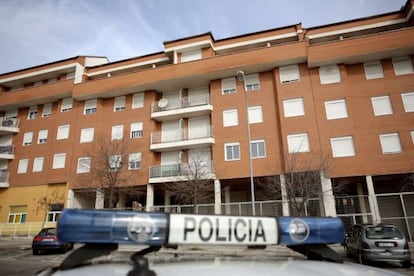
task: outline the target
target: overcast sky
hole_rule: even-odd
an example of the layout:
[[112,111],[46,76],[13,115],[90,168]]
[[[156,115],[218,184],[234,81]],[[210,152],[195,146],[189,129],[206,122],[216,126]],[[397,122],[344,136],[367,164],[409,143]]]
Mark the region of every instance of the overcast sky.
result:
[[9,72],[81,55],[106,56],[111,62],[162,51],[164,42],[204,33],[211,32],[215,40],[300,23],[306,28],[333,23],[390,12],[397,11],[405,4],[407,0],[0,0],[0,74]]

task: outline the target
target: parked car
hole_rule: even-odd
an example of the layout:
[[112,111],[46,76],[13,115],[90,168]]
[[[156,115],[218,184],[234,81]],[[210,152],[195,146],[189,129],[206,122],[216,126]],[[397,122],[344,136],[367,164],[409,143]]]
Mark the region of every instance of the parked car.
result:
[[345,249],[348,256],[358,258],[359,263],[364,264],[371,262],[400,262],[404,268],[409,268],[411,264],[411,258],[407,239],[406,239],[402,233],[396,226],[388,224],[381,224],[377,225],[369,224],[357,224],[352,226],[351,232],[346,235],[345,244]]
[[32,242],[32,247],[33,255],[38,255],[41,251],[43,252],[50,251],[48,252],[54,251],[67,252],[67,251],[72,249],[74,244],[70,243],[64,243],[59,241],[57,237],[57,229],[55,228],[44,228],[35,236]]

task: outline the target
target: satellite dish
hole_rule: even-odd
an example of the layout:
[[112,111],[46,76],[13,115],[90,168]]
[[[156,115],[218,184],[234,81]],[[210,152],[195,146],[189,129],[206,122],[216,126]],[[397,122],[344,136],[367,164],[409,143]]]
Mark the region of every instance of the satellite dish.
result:
[[158,103],[158,107],[161,108],[165,108],[168,104],[168,100],[165,98],[163,98],[159,100]]

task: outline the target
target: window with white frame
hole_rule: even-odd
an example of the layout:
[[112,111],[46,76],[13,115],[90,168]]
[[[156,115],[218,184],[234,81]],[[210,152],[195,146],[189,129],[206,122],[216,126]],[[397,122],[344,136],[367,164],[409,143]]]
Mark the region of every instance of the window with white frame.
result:
[[32,171],[35,172],[41,172],[43,169],[44,157],[35,157],[34,159]]
[[113,155],[109,157],[109,170],[112,171],[118,171],[120,169],[121,165],[121,155]]
[[298,133],[300,134],[295,134],[287,135],[288,151],[290,153],[297,153],[308,152],[310,151],[309,138],[307,133]]
[[410,131],[411,136],[413,144],[414,144],[414,130],[412,131]]
[[58,169],[65,168],[66,153],[56,153],[58,154],[54,154],[53,163],[52,168],[54,169]]
[[347,108],[345,99],[339,99],[341,100],[326,101],[325,104],[325,108],[327,120],[339,119],[343,118],[347,118],[348,116]]
[[335,64],[334,65],[324,66],[323,66],[319,68],[319,72],[320,80],[321,84],[328,84],[337,83],[341,82],[341,78],[339,66]]
[[293,99],[285,100],[283,102],[284,111],[284,115],[285,117],[289,117],[304,116],[305,115],[303,98],[295,98],[297,99]]
[[17,173],[19,174],[26,173],[27,173],[28,165],[29,160],[27,159],[20,159],[18,165]]
[[54,204],[49,204],[48,208],[47,219],[48,222],[57,222],[59,219],[61,213],[64,208],[64,204],[62,203],[52,203]]
[[292,64],[294,65],[290,65],[279,67],[280,81],[282,83],[286,83],[290,82],[299,81],[300,79],[299,67],[298,64]]
[[248,118],[249,124],[260,123],[264,122],[263,121],[262,106],[251,106],[253,107],[248,107]]
[[23,146],[27,146],[32,144],[33,136],[33,132],[25,132],[23,138]]
[[414,92],[410,92],[406,93],[402,93],[401,95],[405,112],[414,112]]
[[383,134],[379,135],[382,152],[384,154],[388,154],[401,153],[402,151],[399,135],[398,133],[391,133],[387,134]]
[[367,80],[382,78],[384,77],[384,74],[382,65],[381,61],[374,61],[370,62],[365,62],[364,65],[365,76]]
[[390,98],[389,96],[382,96],[378,97],[372,97],[371,100],[372,105],[374,114],[376,116],[381,116],[386,115],[393,114],[393,111]]
[[223,126],[226,127],[233,126],[237,126],[238,124],[238,110],[236,109],[233,109],[229,110],[224,110],[223,113]]
[[129,170],[133,170],[140,169],[141,165],[141,153],[131,153],[130,155],[129,153],[128,164],[128,168]]
[[43,144],[47,142],[48,132],[48,130],[40,130],[38,134],[38,139],[37,143],[39,144]]
[[259,90],[260,88],[260,78],[258,73],[253,74],[245,75],[245,90],[248,91]]
[[228,161],[236,160],[240,160],[240,143],[236,142],[234,143],[226,143],[224,144],[225,154],[225,160]]
[[199,50],[184,52],[181,53],[181,61],[182,63],[190,61],[198,60],[202,59],[202,52],[200,48]]
[[132,123],[130,127],[130,138],[141,138],[143,135],[143,123],[141,122],[137,122],[139,123]]
[[84,173],[88,173],[90,172],[91,164],[91,157],[80,157],[79,159],[78,157],[77,169],[77,173],[80,174]]
[[97,99],[93,99],[84,102],[84,115],[96,113],[97,111]]
[[58,125],[57,135],[56,139],[58,140],[67,139],[69,138],[70,125],[60,125],[59,127]]
[[125,110],[125,103],[126,97],[124,96],[118,96],[120,97],[115,97],[114,100],[114,112],[122,111]]
[[394,69],[395,75],[399,76],[400,75],[404,75],[414,73],[412,62],[410,57],[408,56],[403,57],[393,58],[392,61]]
[[18,206],[10,206],[8,217],[8,223],[25,223],[27,214],[27,206],[25,205],[22,205]]
[[42,110],[42,117],[47,117],[51,116],[52,112],[52,105],[53,107],[52,103],[46,103],[48,104],[44,104]]
[[84,143],[93,142],[94,138],[94,128],[86,128],[81,130],[80,141],[80,143]]
[[236,87],[236,78],[234,77],[229,77],[231,78],[222,79],[222,93],[223,95],[232,94],[237,92]]
[[72,110],[73,106],[73,99],[71,98],[64,98],[63,100],[62,98],[61,107],[61,112],[67,112],[71,110]]
[[116,126],[112,126],[112,129],[111,140],[122,140],[123,138],[123,125],[114,125]]
[[144,106],[144,93],[135,93],[137,94],[133,94],[132,99],[132,109],[141,108]]
[[36,106],[31,106],[28,111],[28,115],[27,119],[30,120],[36,119],[37,113],[37,111],[38,107]]
[[343,137],[335,137],[330,139],[331,143],[333,157],[337,158],[338,157],[344,157],[355,156],[355,150],[352,136],[345,136]]
[[265,141],[263,140],[254,140],[250,142],[251,150],[251,157],[254,158],[262,158],[266,157],[266,150]]

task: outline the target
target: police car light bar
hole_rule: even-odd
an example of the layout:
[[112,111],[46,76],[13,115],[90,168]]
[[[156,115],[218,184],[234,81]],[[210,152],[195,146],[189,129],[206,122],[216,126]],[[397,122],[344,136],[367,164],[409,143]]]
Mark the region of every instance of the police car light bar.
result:
[[290,245],[317,244],[327,244],[342,243],[344,238],[344,230],[342,222],[339,218],[281,217],[266,217],[182,214],[150,213],[126,211],[65,209],[62,213],[57,226],[58,239],[63,242],[80,243],[100,243],[137,244],[153,246],[176,245],[182,244],[263,245],[279,244]]

